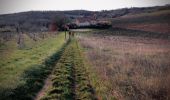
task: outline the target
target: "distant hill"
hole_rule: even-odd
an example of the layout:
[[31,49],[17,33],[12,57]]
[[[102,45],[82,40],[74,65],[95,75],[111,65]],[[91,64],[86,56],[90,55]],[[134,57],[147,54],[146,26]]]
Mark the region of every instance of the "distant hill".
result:
[[170,9],[162,9],[160,10],[159,8],[159,10],[152,12],[138,13],[136,14],[126,15],[116,18],[111,19],[112,23],[112,26],[118,28],[116,27],[120,28],[123,28],[137,30],[153,32],[162,33],[166,33],[170,34]]
[[[97,19],[112,19],[121,17],[126,16],[131,16],[144,13],[151,13],[160,11],[165,10],[170,10],[170,6],[168,5],[164,5],[166,6],[147,7],[143,8],[125,8],[114,10],[93,11],[80,10],[64,11],[31,11],[18,13],[10,14],[0,15],[0,28],[8,27],[13,28],[10,30],[14,30],[17,24],[20,23],[25,31],[38,31],[42,30],[43,31],[48,29],[50,24],[54,19],[57,16],[66,16],[72,21],[76,19],[77,18],[82,17],[93,16],[95,15]],[[119,21],[118,22],[119,24]]]

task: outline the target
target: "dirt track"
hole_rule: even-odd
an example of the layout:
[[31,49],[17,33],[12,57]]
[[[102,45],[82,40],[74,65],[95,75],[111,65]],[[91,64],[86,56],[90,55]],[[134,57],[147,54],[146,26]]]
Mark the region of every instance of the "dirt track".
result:
[[44,87],[40,92],[37,97],[36,100],[45,100],[58,99],[67,100],[65,99],[74,100],[82,100],[86,99],[88,100],[92,100],[96,99],[94,95],[94,91],[91,85],[90,84],[88,77],[88,73],[86,72],[85,65],[83,59],[83,55],[82,57],[81,51],[75,39],[71,39],[69,44],[65,49],[63,52],[63,54],[60,59],[58,63],[57,63],[53,73],[52,72],[52,77],[46,80]]

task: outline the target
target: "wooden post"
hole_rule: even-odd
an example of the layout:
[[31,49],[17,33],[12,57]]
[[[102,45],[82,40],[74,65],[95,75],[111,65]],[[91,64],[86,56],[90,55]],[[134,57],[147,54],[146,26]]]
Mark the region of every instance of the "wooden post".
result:
[[67,38],[67,31],[69,31],[69,27],[66,25],[64,26],[65,34],[65,41]]
[[65,30],[65,41],[66,39],[66,28]]
[[20,49],[24,48],[25,45],[24,40],[24,35],[23,31],[20,26],[20,24],[18,25],[16,30],[18,34],[18,38],[17,42],[18,46]]

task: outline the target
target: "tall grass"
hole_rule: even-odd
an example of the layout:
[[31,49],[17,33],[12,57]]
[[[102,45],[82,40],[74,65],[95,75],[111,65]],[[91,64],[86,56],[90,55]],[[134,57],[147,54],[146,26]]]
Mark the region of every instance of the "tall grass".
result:
[[[107,35],[103,36],[98,34],[98,35],[79,36],[79,40],[82,46],[85,48],[87,57],[92,65],[91,66],[92,72],[94,72],[91,78],[96,81],[93,81],[93,86],[97,88],[96,92],[100,98],[104,98],[110,100],[110,97],[114,97],[114,95],[117,99],[130,100],[169,100],[170,88],[169,83],[170,85],[170,79],[169,81],[170,73],[170,61],[169,63],[170,57],[170,41],[168,40],[148,38],[137,37],[119,36],[115,36]],[[94,76],[98,76],[98,80],[94,77]]]

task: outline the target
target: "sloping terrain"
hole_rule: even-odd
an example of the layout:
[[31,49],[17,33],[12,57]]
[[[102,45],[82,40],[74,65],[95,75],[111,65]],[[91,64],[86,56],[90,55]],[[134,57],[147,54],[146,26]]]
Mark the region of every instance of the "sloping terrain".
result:
[[[123,16],[128,16],[141,14],[146,13],[151,13],[160,12],[166,10],[170,10],[170,6],[168,5],[164,5],[166,6],[147,7],[141,8],[125,8],[113,10],[94,11],[79,10],[65,11],[35,11],[23,12],[11,14],[0,15],[0,28],[2,28],[6,27],[12,29],[10,30],[15,30],[18,24],[21,24],[23,28],[23,30],[27,32],[34,31],[47,31],[50,26],[50,24],[54,21],[55,17],[62,16],[64,16],[70,19],[71,21],[71,22],[78,18],[85,18],[89,20],[95,17],[95,15],[98,20],[105,20],[122,17]],[[152,19],[152,21],[157,21],[156,19]],[[115,20],[114,23],[116,22]]]
[[113,27],[125,28],[128,29],[139,30],[152,32],[163,33],[169,34],[170,32],[170,18],[169,20],[170,16],[170,10],[160,10],[160,11],[144,13],[137,14],[131,15],[127,15],[117,18],[113,19],[112,21]]

